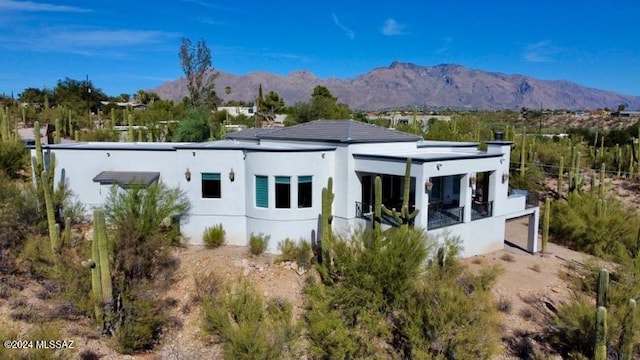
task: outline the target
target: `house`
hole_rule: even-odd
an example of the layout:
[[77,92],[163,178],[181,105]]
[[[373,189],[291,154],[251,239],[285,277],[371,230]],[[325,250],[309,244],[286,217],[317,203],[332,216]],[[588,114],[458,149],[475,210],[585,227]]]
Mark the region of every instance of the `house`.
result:
[[[529,219],[529,251],[537,252],[538,204],[527,204],[527,195],[521,192],[508,193],[509,164],[511,143],[499,139],[487,143],[487,151],[479,151],[477,143],[426,141],[413,135],[352,120],[320,120],[289,127],[273,129],[253,128],[228,134],[226,140],[201,143],[72,143],[43,146],[45,154],[56,153],[55,181],[59,181],[62,175],[80,201],[89,208],[102,205],[112,184],[125,184],[134,179],[148,183],[159,180],[171,186],[177,186],[185,191],[192,204],[190,216],[180,226],[192,244],[200,244],[203,230],[212,225],[223,224],[229,244],[245,245],[252,232],[271,235],[268,251],[277,253],[277,243],[285,238],[310,239],[318,233],[322,189],[332,177],[334,182],[333,225],[335,232],[346,234],[358,228],[370,226],[375,176],[382,178],[383,203],[389,208],[399,208],[403,195],[403,180],[407,158],[411,158],[410,206],[420,210],[413,224],[435,235],[446,233],[462,238],[463,256],[482,254],[504,248],[506,220],[524,217]],[[389,227],[394,225],[392,219],[385,219]]]

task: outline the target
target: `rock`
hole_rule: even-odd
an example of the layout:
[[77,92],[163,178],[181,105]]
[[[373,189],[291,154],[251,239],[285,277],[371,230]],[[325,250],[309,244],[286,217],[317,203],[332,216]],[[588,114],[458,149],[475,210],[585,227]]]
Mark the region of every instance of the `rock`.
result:
[[290,267],[292,270],[297,271],[298,271],[299,268],[297,263],[295,262],[291,262]]
[[301,266],[296,270],[296,273],[301,276],[305,274],[306,272],[305,268]]
[[245,277],[249,276],[251,272],[254,269],[251,267],[245,267],[244,271],[243,272],[243,276]]

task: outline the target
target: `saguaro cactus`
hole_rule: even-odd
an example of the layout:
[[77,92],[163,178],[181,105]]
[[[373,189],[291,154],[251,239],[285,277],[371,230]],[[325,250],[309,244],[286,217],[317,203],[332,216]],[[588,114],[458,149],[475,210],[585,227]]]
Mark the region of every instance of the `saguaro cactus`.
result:
[[526,130],[523,130],[522,137],[522,141],[520,151],[520,176],[524,176],[525,174],[526,166],[525,168],[526,158],[525,148],[526,142]]
[[607,360],[607,348],[606,344],[607,332],[607,309],[603,306],[598,306],[596,314],[596,333],[594,351],[594,360]]
[[598,277],[597,298],[596,305],[598,307],[606,307],[608,299],[609,274],[608,270],[604,268],[599,271]]
[[635,319],[636,301],[633,299],[629,299],[627,313],[624,319],[623,324],[623,328],[621,336],[620,345],[620,360],[632,360],[634,355],[634,348],[635,326]]
[[[403,200],[400,211],[398,211],[394,208],[390,210],[386,208],[384,204],[381,204],[381,210],[387,215],[393,217],[396,222],[402,226],[408,226],[413,220],[417,215],[419,211],[416,207],[411,213],[409,210],[410,182],[411,178],[411,158],[407,158],[404,179]],[[376,188],[376,197],[378,197],[378,192],[381,198],[381,188],[379,192],[377,185]],[[376,198],[376,203],[379,201]]]
[[333,217],[332,212],[332,207],[333,201],[335,196],[332,190],[333,186],[333,181],[332,177],[329,177],[327,187],[322,189],[322,213],[321,217],[322,219],[321,232],[322,246],[323,248],[327,245],[330,240],[332,236],[332,230],[331,225]]
[[91,269],[92,279],[92,295],[95,301],[94,308],[96,319],[103,326],[110,316],[111,304],[113,297],[108,248],[108,240],[106,234],[106,227],[104,217],[104,211],[98,208],[94,210],[93,220],[94,232],[92,243],[92,258],[81,263],[85,267]]
[[549,234],[550,216],[551,208],[550,203],[550,199],[548,196],[545,201],[544,209],[543,222],[543,230],[542,237],[541,252],[544,254],[546,251],[548,242]]
[[382,181],[380,177],[376,176],[374,183],[374,212],[373,223],[374,233],[376,236],[380,235],[381,231],[382,202]]
[[46,171],[41,172],[42,188],[44,193],[45,205],[47,217],[49,234],[51,244],[51,248],[54,254],[59,254],[61,247],[60,230],[60,226],[56,223],[54,207],[52,190],[52,186],[50,186],[48,176]]
[[60,144],[61,142],[61,131],[62,131],[60,119],[56,117],[55,122],[54,142],[56,144]]
[[559,167],[557,185],[557,192],[560,197],[561,195],[563,190],[564,170],[564,158],[561,156],[559,160]]

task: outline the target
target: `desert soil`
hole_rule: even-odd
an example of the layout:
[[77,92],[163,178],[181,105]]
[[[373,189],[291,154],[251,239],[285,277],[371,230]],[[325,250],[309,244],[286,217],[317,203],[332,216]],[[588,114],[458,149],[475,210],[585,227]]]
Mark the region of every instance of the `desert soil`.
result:
[[[166,290],[164,297],[173,304],[169,311],[174,326],[163,335],[161,342],[153,353],[130,356],[123,356],[110,349],[106,340],[102,338],[93,330],[89,320],[81,318],[64,321],[63,337],[76,340],[76,350],[73,357],[78,356],[82,351],[89,350],[107,359],[215,359],[221,357],[221,347],[210,338],[204,335],[201,330],[202,311],[193,298],[195,291],[194,277],[198,274],[216,273],[229,283],[243,277],[252,282],[263,296],[284,298],[293,304],[296,317],[300,316],[303,304],[302,291],[306,275],[296,270],[295,264],[275,262],[272,255],[253,257],[249,255],[246,247],[224,245],[217,249],[206,249],[200,246],[189,246],[174,250],[179,262],[174,284]],[[509,248],[489,254],[463,260],[473,270],[478,270],[481,266],[498,265],[504,269],[494,287],[495,298],[508,306],[508,311],[501,312],[504,326],[504,338],[509,339],[523,333],[532,333],[540,330],[540,307],[547,303],[558,304],[568,299],[570,294],[561,274],[571,263],[584,261],[585,255],[550,243],[547,255],[531,255],[517,249]],[[23,299],[30,310],[37,312],[56,309],[49,299],[40,300],[36,294],[42,290],[42,285],[34,282],[26,285],[15,298]],[[7,316],[15,310],[15,299],[0,300],[0,318],[12,326],[24,330],[27,326],[22,322],[14,322]],[[525,222],[515,222],[509,225],[520,229],[525,237],[527,229]],[[513,359],[506,353],[496,359]]]

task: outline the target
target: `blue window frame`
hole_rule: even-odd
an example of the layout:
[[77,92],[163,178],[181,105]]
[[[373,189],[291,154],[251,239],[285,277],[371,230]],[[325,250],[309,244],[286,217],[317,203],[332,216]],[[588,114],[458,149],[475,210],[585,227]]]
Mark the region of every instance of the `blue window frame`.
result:
[[268,206],[268,176],[263,176],[255,175],[255,189],[256,203],[256,207],[267,208]]

